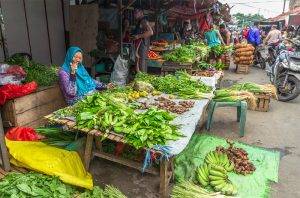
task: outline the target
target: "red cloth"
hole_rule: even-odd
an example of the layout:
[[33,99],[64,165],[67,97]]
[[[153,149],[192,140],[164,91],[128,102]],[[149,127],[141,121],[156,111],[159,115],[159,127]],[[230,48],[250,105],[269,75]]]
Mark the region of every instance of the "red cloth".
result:
[[36,132],[35,130],[31,128],[21,127],[15,127],[11,129],[6,133],[6,138],[10,140],[17,141],[35,141],[40,139],[40,137]]
[[26,75],[26,73],[22,67],[17,65],[11,65],[6,71],[6,73],[12,75],[16,76],[20,76],[25,77]]
[[0,105],[6,104],[5,103],[6,101],[12,99],[17,98],[22,96],[27,95],[33,92],[37,89],[38,86],[36,82],[32,82],[22,85],[20,85],[8,84],[1,87],[0,88]]

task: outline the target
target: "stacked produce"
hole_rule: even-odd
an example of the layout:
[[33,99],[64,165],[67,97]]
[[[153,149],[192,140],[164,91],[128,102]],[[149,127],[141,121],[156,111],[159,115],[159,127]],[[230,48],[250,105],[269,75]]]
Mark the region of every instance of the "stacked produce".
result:
[[204,159],[205,163],[197,169],[197,179],[201,186],[206,187],[210,185],[216,191],[226,195],[233,195],[237,194],[237,188],[228,178],[227,173],[233,171],[234,167],[234,163],[230,162],[226,154],[219,152],[215,151],[211,151],[206,155],[205,160]]
[[13,172],[7,174],[0,182],[0,197],[14,197],[18,198],[33,197],[42,197],[65,198],[72,198],[76,197],[81,198],[125,198],[127,197],[116,188],[112,186],[106,186],[103,191],[100,187],[96,187],[92,190],[85,190],[85,192],[80,192],[83,191],[71,186],[63,183],[56,177],[48,176],[37,173],[19,173]]
[[155,89],[162,92],[169,94],[172,94],[184,99],[197,99],[209,97],[212,90],[212,88],[199,81],[195,80],[192,79],[190,75],[184,72],[176,72],[175,75],[171,75],[161,76],[158,77],[149,75],[148,74],[140,73],[137,75],[136,80],[141,81],[143,81],[152,84]]
[[230,146],[227,148],[222,147],[218,147],[217,146],[216,151],[227,155],[230,160],[234,165],[234,171],[239,174],[243,174],[244,175],[253,173],[255,170],[256,169],[252,162],[251,163],[248,157],[248,153],[243,149],[234,147],[232,142],[226,141],[228,142]]
[[194,101],[182,101],[178,102],[178,105],[176,102],[172,101],[171,100],[164,97],[160,97],[155,100],[157,101],[154,105],[161,109],[167,110],[167,111],[178,114],[182,114],[187,111],[194,106]]
[[33,61],[29,61],[28,59],[21,56],[14,56],[6,61],[8,64],[13,65],[18,65],[22,67],[23,67],[27,75],[26,74],[25,83],[34,81],[40,86],[49,86],[54,84],[58,82],[58,77],[57,72],[58,68],[57,67],[53,65],[51,66],[47,66]]
[[234,63],[237,65],[251,65],[253,62],[254,56],[253,54],[255,49],[251,44],[241,43],[240,44],[236,44],[234,48],[235,48],[235,52],[234,53],[235,57],[234,58]]
[[151,50],[149,50],[148,53],[148,58],[154,60],[156,60],[162,58],[160,55],[155,52]]
[[255,107],[256,105],[256,98],[253,93],[246,91],[239,91],[228,89],[219,89],[221,90],[216,90],[214,93],[215,95],[213,99],[213,100],[221,102],[232,102],[243,101],[243,100],[247,101],[249,107]]
[[133,108],[129,105],[121,98],[117,98],[110,94],[97,93],[87,96],[86,98],[72,106],[56,112],[57,117],[61,117],[72,116],[76,118],[76,127],[83,129],[98,129],[104,132],[108,132],[113,131],[117,133],[123,134],[126,142],[138,149],[144,147],[151,148],[155,145],[165,145],[167,140],[176,140],[182,136],[180,132],[178,131],[176,126],[170,123],[175,117],[167,112],[162,110],[151,108],[141,113],[135,112]]
[[260,85],[255,83],[250,82],[246,82],[244,83],[238,83],[234,85],[229,89],[233,90],[242,91],[247,91],[253,93],[262,93],[267,94],[271,96],[276,99],[277,99],[277,91],[275,86],[271,84]]

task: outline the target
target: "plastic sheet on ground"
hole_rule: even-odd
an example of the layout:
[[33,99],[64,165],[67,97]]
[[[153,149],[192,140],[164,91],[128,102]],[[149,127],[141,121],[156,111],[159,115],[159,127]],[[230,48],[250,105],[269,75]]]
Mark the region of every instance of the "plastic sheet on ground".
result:
[[[279,152],[272,151],[257,147],[244,144],[244,143],[235,142],[234,146],[239,147],[245,149],[248,153],[249,158],[256,168],[255,172],[252,174],[244,176],[233,173],[229,173],[229,178],[233,183],[237,185],[238,189],[238,197],[245,198],[261,198],[269,197],[270,191],[270,182],[278,182],[278,175],[280,155]],[[186,149],[182,153],[176,157],[175,164],[175,177],[177,181],[182,180],[194,180],[195,172],[196,167],[203,164],[204,159],[206,155],[209,151],[215,150],[216,146],[221,146],[228,147],[228,145],[224,139],[212,136],[205,134],[201,135],[194,135]]]
[[68,151],[47,145],[41,142],[25,141],[11,141],[6,138],[6,144],[8,148],[9,152],[11,156],[11,163],[17,166],[22,167],[42,173],[49,175],[57,176],[64,182],[72,185],[81,187],[89,189],[93,189],[93,182],[92,177],[85,169],[79,156],[76,152],[72,151]]

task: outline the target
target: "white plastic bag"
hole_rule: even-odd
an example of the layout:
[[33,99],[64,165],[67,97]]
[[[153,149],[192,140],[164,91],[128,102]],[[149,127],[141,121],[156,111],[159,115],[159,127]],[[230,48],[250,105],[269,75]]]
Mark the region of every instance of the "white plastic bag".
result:
[[128,74],[128,60],[125,60],[120,57],[122,56],[118,56],[118,57],[114,65],[114,67],[113,71],[111,75],[111,82],[117,85],[121,86],[125,86]]

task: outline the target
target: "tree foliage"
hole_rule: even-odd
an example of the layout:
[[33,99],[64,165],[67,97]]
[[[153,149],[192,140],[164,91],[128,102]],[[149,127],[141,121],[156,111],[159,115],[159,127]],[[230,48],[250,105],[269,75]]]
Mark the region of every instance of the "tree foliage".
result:
[[259,14],[248,14],[246,15],[242,13],[237,13],[233,15],[235,18],[237,22],[238,27],[251,26],[256,21],[260,21],[265,20],[264,16]]

